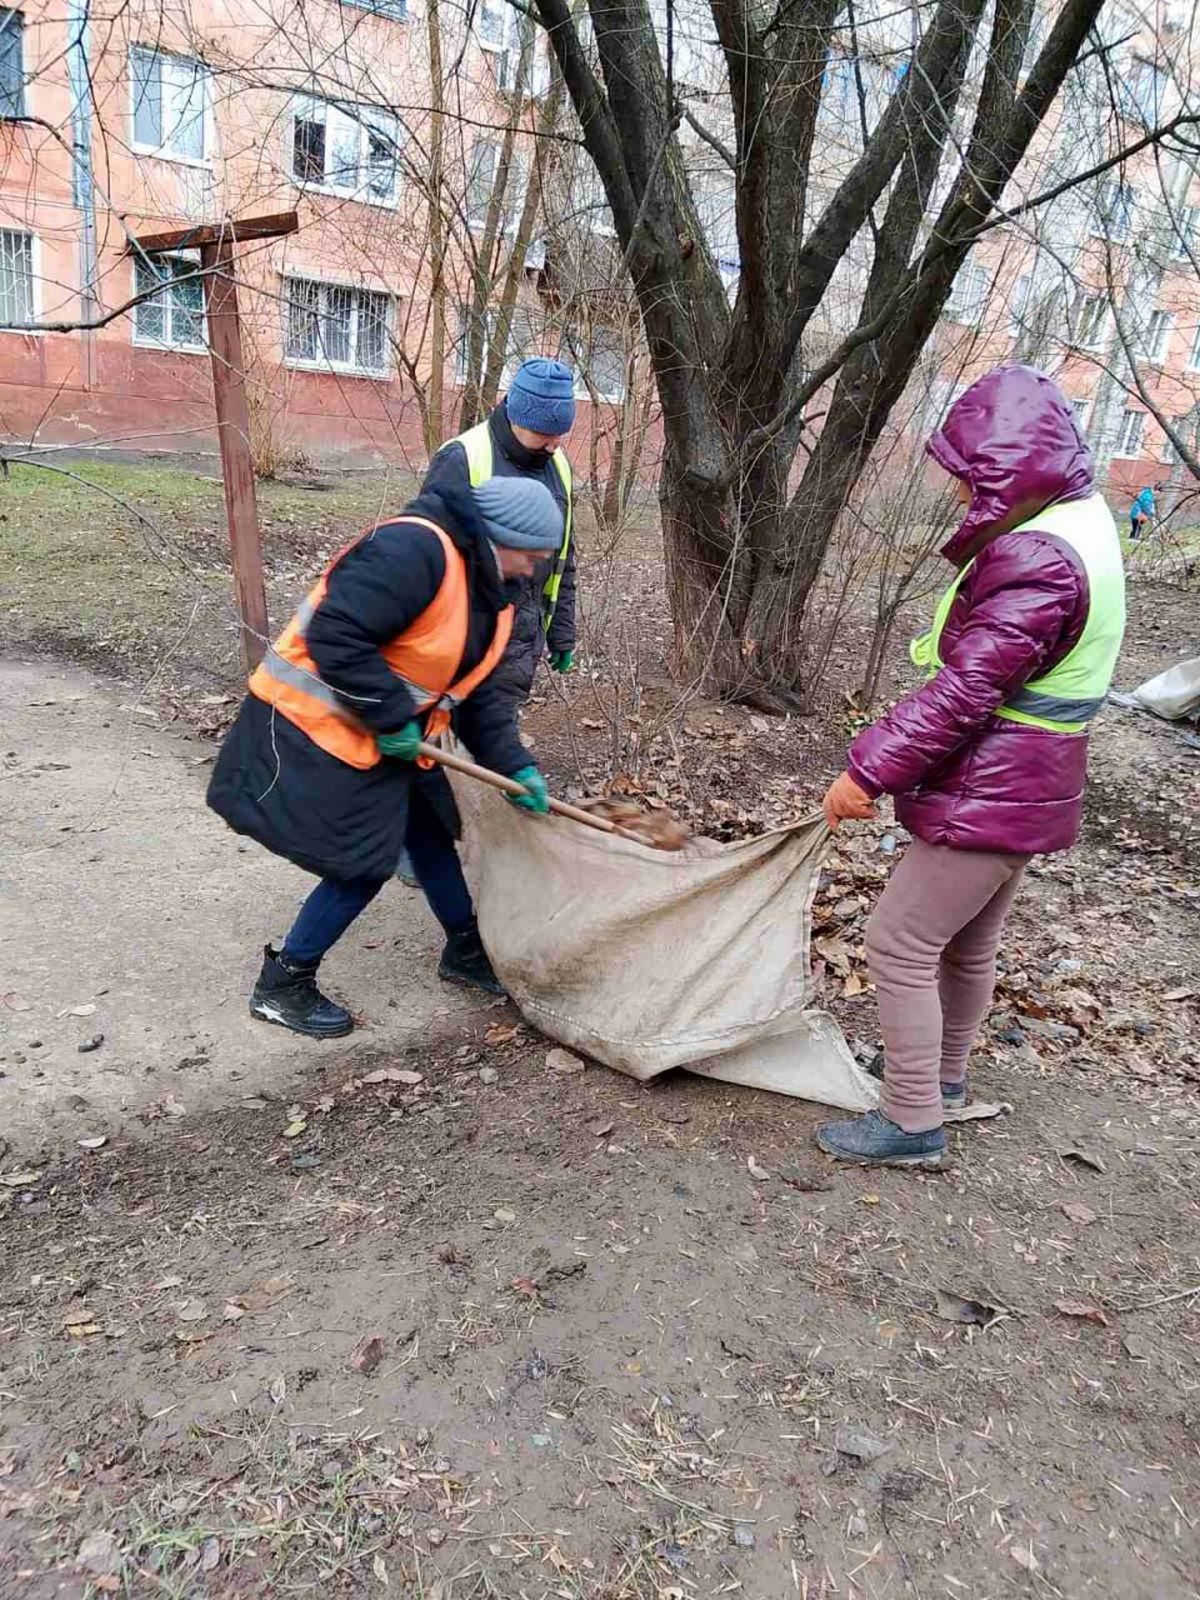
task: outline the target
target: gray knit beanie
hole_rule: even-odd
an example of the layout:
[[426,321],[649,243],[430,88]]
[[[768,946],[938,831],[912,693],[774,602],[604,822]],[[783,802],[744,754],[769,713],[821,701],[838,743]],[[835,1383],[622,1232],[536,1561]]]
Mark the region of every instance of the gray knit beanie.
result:
[[551,552],[559,549],[564,533],[563,515],[553,495],[543,482],[527,477],[494,477],[472,490],[476,506],[483,521],[487,537],[495,544],[510,548]]

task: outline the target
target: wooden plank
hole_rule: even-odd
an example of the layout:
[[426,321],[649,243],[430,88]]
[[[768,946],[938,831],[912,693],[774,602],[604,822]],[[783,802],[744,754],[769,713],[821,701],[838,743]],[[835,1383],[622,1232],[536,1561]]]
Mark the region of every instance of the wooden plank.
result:
[[224,241],[245,242],[282,236],[298,231],[298,217],[295,211],[228,221],[216,224],[197,224],[163,233],[145,235],[132,239],[125,249],[125,254],[150,254],[218,245]]
[[232,239],[227,231],[221,239],[200,248],[216,413],[234,577],[236,602],[241,625],[241,649],[246,670],[251,671],[263,657],[268,639],[268,624],[246,389]]

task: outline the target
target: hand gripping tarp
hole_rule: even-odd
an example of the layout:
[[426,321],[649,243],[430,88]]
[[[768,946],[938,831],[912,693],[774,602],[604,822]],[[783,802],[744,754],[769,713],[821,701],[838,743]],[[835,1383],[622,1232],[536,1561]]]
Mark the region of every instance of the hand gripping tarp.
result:
[[876,1082],[855,1062],[833,1018],[812,1006],[811,911],[828,836],[820,818],[731,845],[695,839],[682,851],[669,853],[558,818],[530,816],[477,782],[453,780],[464,823],[464,858],[483,938],[495,969],[524,1016],[544,1034],[641,1081],[678,1067],[722,1081],[779,1092],[850,1110],[865,1110],[878,1102]]

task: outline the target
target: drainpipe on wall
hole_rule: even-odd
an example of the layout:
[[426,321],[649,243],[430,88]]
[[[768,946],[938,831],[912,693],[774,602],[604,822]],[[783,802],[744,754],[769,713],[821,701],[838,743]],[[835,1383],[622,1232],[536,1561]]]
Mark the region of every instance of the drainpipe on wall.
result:
[[[93,93],[90,70],[88,28],[89,0],[67,0],[66,10],[68,34],[67,59],[71,98],[73,202],[81,217],[80,254],[80,319],[85,325],[93,323],[97,313],[97,267],[95,197],[92,164]],[[83,388],[90,391],[96,384],[96,332],[86,325],[81,337],[81,375]]]

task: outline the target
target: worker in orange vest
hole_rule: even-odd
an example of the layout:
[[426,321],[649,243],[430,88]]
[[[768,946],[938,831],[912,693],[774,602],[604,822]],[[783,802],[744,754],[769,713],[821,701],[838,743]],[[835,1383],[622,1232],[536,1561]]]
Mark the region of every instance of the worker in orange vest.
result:
[[353,1028],[350,1012],[320,992],[315,977],[322,958],[391,876],[402,845],[446,937],[439,977],[503,994],[483,946],[455,847],[460,822],[444,772],[419,756],[418,745],[447,731],[453,710],[457,732],[480,762],[523,783],[526,791],[514,803],[539,813],[549,809],[546,783],[520,740],[512,701],[491,689],[489,676],[504,654],[513,622],[504,584],[530,575],[563,541],[563,514],[545,485],[529,479],[497,477],[478,487],[424,494],[404,512],[368,531],[335,557],[249,681],[247,696],[219,754],[207,802],[232,827],[320,878],[279,949],[268,945],[250,1003],[251,1015],[312,1037],[341,1037]]

